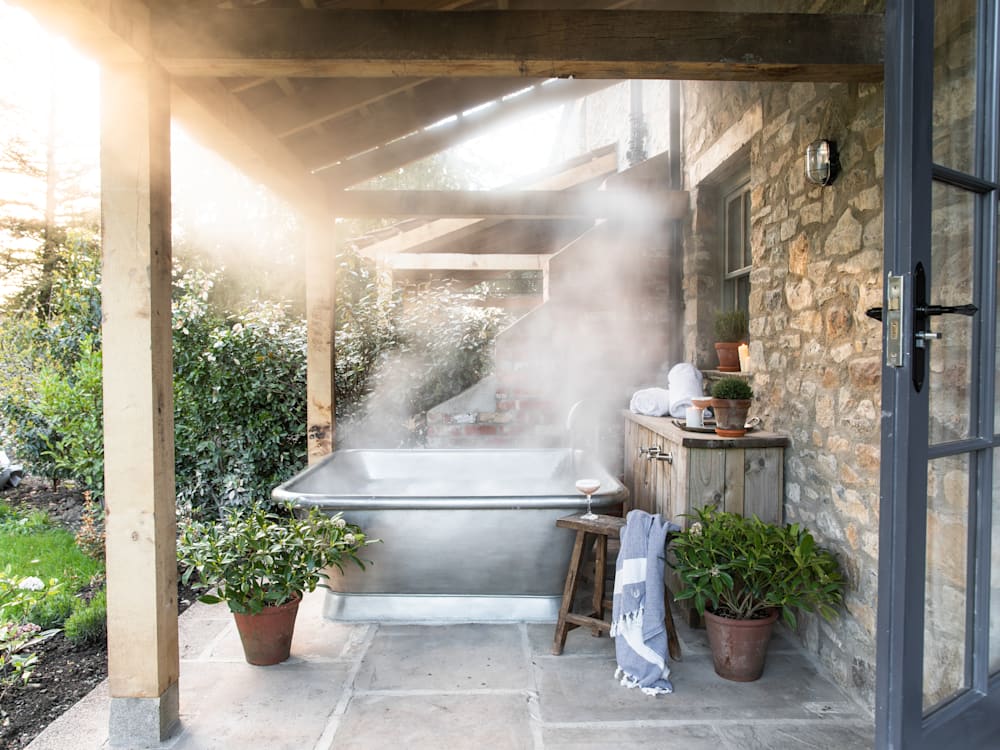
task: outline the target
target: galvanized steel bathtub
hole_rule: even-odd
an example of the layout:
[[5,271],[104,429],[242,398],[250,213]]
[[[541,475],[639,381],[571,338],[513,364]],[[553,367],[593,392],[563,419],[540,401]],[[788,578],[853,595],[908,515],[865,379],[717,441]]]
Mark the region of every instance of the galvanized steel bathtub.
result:
[[429,449],[425,450],[339,450],[273,490],[275,500],[289,500],[302,507],[316,506],[331,514],[342,510],[346,519],[361,526],[368,535],[384,541],[364,548],[364,557],[373,563],[365,571],[346,565],[344,574],[331,570],[325,615],[340,620],[463,621],[556,620],[574,535],[554,525],[557,518],[586,509],[585,499],[574,487],[577,478],[598,477],[602,486],[592,499],[595,510],[609,509],[626,497],[625,487],[587,455],[571,450],[489,450]]

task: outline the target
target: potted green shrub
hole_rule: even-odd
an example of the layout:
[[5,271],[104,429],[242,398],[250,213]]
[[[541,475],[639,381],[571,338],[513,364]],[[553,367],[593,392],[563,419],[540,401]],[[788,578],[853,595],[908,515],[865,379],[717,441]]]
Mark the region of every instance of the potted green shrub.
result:
[[716,420],[715,430],[718,435],[724,437],[742,437],[746,431],[745,425],[753,394],[752,388],[742,377],[728,376],[713,383],[710,392],[712,399],[711,404]]
[[369,540],[358,526],[346,523],[340,514],[328,516],[315,508],[296,514],[290,505],[277,508],[255,505],[228,508],[220,520],[192,523],[184,529],[178,543],[178,557],[183,569],[182,580],[194,588],[212,590],[198,598],[205,603],[226,602],[233,613],[248,662],[257,665],[276,664],[288,658],[299,603],[304,592],[312,592],[326,575],[323,570],[351,561],[364,569],[364,563],[358,556],[359,549],[375,540]]
[[765,523],[755,516],[748,518],[709,506],[695,510],[693,523],[671,541],[670,564],[678,574],[683,586],[676,600],[691,600],[698,612],[704,616],[716,673],[725,678],[738,681],[751,681],[760,678],[773,625],[780,613],[789,627],[796,627],[796,610],[815,611],[829,621],[835,616],[837,606],[842,603],[844,582],[836,559],[831,552],[818,546],[809,531],[796,524],[787,526]]
[[714,322],[714,329],[716,341],[715,347],[719,360],[719,370],[723,372],[737,372],[741,370],[739,358],[739,345],[747,340],[748,332],[748,323],[746,314],[741,310],[731,310],[718,313]]

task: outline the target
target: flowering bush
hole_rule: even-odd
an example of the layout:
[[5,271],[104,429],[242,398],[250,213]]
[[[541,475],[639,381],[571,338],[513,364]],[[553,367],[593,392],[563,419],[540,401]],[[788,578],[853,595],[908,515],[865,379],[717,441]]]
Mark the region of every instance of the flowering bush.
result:
[[832,553],[817,546],[811,534],[799,525],[781,526],[765,523],[755,516],[749,519],[708,506],[696,509],[695,520],[686,531],[677,535],[672,542],[671,565],[678,573],[684,586],[676,600],[692,600],[700,614],[708,609],[716,615],[733,619],[754,619],[762,617],[772,608],[781,608],[783,618],[790,627],[796,627],[795,609],[818,612],[826,619],[832,619],[843,596],[843,579],[836,559]]
[[40,603],[42,599],[56,594],[59,587],[55,580],[47,582],[33,576],[15,579],[9,567],[0,573],[0,699],[10,687],[18,682],[27,683],[37,663],[37,655],[28,651],[31,647],[55,631],[44,631],[36,624],[22,621],[24,614]]
[[364,569],[364,563],[358,556],[360,548],[377,540],[369,540],[358,526],[348,523],[338,514],[331,518],[315,508],[296,516],[289,505],[282,512],[255,504],[250,506],[228,508],[220,521],[195,523],[184,529],[178,544],[178,557],[184,569],[181,580],[197,588],[214,589],[216,593],[201,595],[200,600],[207,603],[227,602],[231,611],[242,614],[256,614],[267,606],[277,606],[316,588],[325,577],[324,568],[335,567],[341,570],[343,561],[352,561]]

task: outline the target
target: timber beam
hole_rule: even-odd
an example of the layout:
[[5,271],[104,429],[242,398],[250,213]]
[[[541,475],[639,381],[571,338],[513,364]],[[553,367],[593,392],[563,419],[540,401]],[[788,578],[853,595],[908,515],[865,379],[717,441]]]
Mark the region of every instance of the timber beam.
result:
[[658,190],[654,191],[616,190],[570,191],[558,190],[486,191],[409,191],[401,190],[373,191],[364,190],[344,191],[331,196],[329,209],[339,217],[406,217],[536,219],[593,218],[618,218],[640,220],[663,220],[680,219],[686,215],[689,200],[687,191]]
[[549,254],[487,253],[483,254],[465,253],[403,253],[386,258],[385,261],[393,271],[544,271],[548,269]]
[[[370,258],[380,258],[407,251],[411,251],[450,236],[457,240],[465,233],[473,233],[487,229],[503,221],[498,219],[472,218],[441,218],[372,244],[361,249],[361,254]],[[545,190],[564,190],[604,177],[614,172],[616,165],[615,151],[605,150],[590,160],[576,165],[559,173],[538,178],[524,185],[524,189]],[[339,210],[333,204],[329,210],[336,216]]]
[[452,13],[268,8],[186,11],[159,2],[154,6],[153,45],[155,56],[172,74],[198,76],[253,76],[288,77],[497,76],[604,78],[659,78],[695,80],[879,81],[882,77],[884,38],[881,15],[605,10],[473,11]]

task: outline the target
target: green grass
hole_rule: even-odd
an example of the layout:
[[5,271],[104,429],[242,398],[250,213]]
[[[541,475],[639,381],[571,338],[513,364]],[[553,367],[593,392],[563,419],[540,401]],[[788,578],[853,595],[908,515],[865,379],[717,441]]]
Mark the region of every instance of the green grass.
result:
[[78,644],[91,643],[99,643],[105,639],[107,631],[106,618],[106,592],[102,590],[87,604],[77,609],[65,622],[65,635],[71,641]]
[[[12,512],[8,506],[0,502],[0,571],[9,566],[15,580],[33,575],[47,582],[54,577],[61,585],[60,593],[46,599],[30,612],[23,613],[28,619],[45,628],[61,626],[64,620],[83,604],[74,596],[76,592],[88,584],[95,575],[103,573],[103,563],[87,556],[77,548],[73,535],[65,530],[41,523],[37,514],[28,516]],[[27,523],[17,523],[17,519],[30,518]]]

